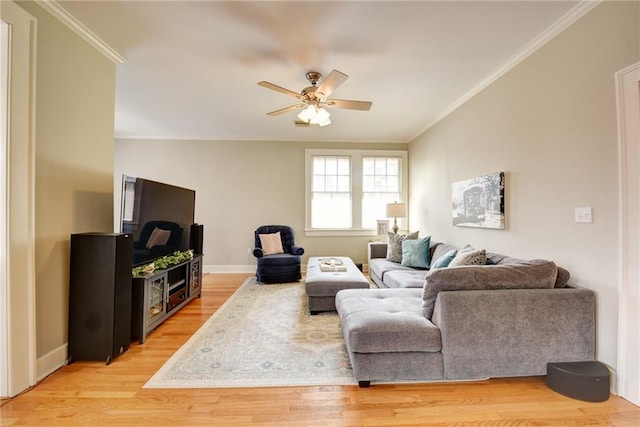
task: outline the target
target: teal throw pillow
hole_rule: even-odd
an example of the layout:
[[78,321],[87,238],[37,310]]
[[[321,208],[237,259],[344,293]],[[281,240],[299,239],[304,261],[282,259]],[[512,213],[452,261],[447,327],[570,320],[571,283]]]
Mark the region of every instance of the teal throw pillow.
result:
[[456,250],[452,250],[440,256],[437,260],[435,260],[432,265],[430,269],[443,268],[447,267],[452,260],[453,260],[457,253],[457,251]]
[[429,266],[430,258],[430,252],[429,248],[431,235],[423,238],[402,241],[402,258],[401,265],[416,268],[426,268]]

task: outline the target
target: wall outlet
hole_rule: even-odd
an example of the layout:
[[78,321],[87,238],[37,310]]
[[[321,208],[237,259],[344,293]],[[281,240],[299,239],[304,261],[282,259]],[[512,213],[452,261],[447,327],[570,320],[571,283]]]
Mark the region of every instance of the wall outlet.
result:
[[248,248],[247,250],[247,254],[252,254],[252,248]]
[[590,207],[579,207],[575,208],[575,222],[578,223],[591,223],[592,221],[592,208]]

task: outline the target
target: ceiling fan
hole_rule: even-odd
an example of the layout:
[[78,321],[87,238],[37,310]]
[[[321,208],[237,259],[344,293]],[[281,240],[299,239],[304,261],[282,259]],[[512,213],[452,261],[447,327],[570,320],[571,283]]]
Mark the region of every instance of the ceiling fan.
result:
[[317,86],[318,82],[322,79],[322,74],[316,71],[311,70],[306,73],[306,77],[311,85],[305,88],[299,93],[290,90],[266,81],[259,81],[258,85],[298,99],[301,103],[267,113],[270,116],[274,116],[303,108],[303,111],[297,116],[301,121],[310,124],[316,124],[323,126],[330,124],[329,114],[324,107],[368,111],[372,107],[372,102],[366,101],[345,100],[337,99],[328,99],[337,87],[341,85],[349,76],[337,70],[332,70],[326,78],[322,80],[321,84]]

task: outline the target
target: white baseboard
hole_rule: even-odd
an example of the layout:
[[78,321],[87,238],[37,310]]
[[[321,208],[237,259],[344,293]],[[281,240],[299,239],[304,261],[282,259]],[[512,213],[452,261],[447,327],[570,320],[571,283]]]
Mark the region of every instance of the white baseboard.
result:
[[256,269],[256,265],[203,265],[203,273],[255,273]]
[[[203,273],[255,273],[256,269],[256,265],[203,265]],[[368,264],[363,265],[363,272],[368,274]],[[306,271],[306,264],[301,264],[301,270],[302,272]]]
[[39,382],[61,367],[67,364],[68,347],[66,343],[61,346],[53,350],[36,360],[36,381]]

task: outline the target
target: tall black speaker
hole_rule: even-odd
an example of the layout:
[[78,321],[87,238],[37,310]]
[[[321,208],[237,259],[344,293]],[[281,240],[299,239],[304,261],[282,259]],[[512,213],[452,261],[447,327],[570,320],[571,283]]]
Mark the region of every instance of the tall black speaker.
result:
[[70,249],[69,323],[68,332],[68,361],[79,360],[105,360],[107,365],[117,356],[128,349],[131,341],[131,313],[133,240],[131,234],[93,233],[71,234]]
[[194,254],[198,254],[198,255],[203,253],[203,224],[192,224],[190,231],[191,241],[190,248],[193,250]]

